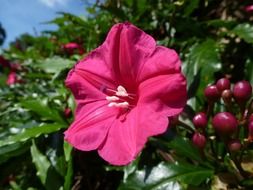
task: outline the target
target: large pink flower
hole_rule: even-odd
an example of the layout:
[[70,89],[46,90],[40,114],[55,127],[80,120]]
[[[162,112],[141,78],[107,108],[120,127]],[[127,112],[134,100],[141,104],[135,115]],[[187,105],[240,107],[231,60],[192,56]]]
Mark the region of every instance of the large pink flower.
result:
[[161,46],[157,46],[153,38],[131,24],[127,23],[121,23],[113,26],[103,44],[88,55],[85,59],[81,61],[70,71],[66,80],[67,87],[71,89],[75,97],[77,104],[74,121],[70,127],[65,133],[65,139],[76,148],[80,150],[87,151],[97,149],[100,156],[112,164],[117,165],[124,165],[130,163],[138,154],[144,146],[149,136],[160,134],[166,131],[169,123],[168,117],[175,116],[181,112],[186,102],[186,83],[185,78],[181,73],[181,63],[177,54],[175,51]]

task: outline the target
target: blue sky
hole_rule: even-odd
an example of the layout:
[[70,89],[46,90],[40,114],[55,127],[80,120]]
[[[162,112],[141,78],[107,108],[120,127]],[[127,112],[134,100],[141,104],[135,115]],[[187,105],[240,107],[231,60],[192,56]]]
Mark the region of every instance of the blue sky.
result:
[[7,33],[7,37],[4,43],[4,47],[7,47],[8,43],[12,41],[21,34],[26,33],[30,34],[35,35],[41,31],[50,29],[52,30],[56,28],[54,25],[44,24],[42,23],[51,20],[57,16],[56,12],[62,11],[71,13],[76,15],[83,16],[85,15],[85,6],[95,0],[0,0],[0,22]]

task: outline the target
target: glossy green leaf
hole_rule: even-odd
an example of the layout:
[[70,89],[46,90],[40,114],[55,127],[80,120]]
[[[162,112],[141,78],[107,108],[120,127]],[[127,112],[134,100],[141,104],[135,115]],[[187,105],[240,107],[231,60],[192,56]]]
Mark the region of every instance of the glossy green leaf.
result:
[[1,146],[0,149],[0,164],[4,163],[5,162],[9,159],[15,156],[18,156],[24,153],[29,150],[29,145],[26,143],[16,143],[14,144],[7,145],[5,146]]
[[51,163],[50,162],[45,155],[42,154],[37,147],[34,141],[33,142],[31,148],[31,152],[32,160],[35,165],[37,171],[37,175],[40,179],[42,183],[45,187],[48,190],[57,190],[60,188],[61,184],[61,180],[59,174],[51,167]]
[[172,141],[168,143],[168,147],[172,148],[174,150],[179,154],[180,154],[185,157],[201,162],[202,162],[202,160],[198,150],[194,147],[189,139],[178,137],[177,137],[172,140]]
[[191,165],[179,164],[181,163],[175,164],[162,163],[152,168],[146,168],[142,170],[138,170],[127,178],[126,182],[120,185],[119,190],[137,190],[141,189],[145,190],[172,189],[181,189],[179,185],[175,182],[180,182],[188,184],[197,185],[201,184],[203,182],[208,179],[213,175],[213,171],[209,169],[198,167]]
[[42,116],[42,118],[50,120],[61,123],[65,124],[65,122],[63,118],[61,116],[58,111],[52,108],[50,108],[47,102],[48,101],[42,100],[22,100],[20,103],[23,107],[32,111],[41,116]]
[[5,139],[0,141],[0,147],[19,142],[23,142],[39,136],[43,134],[49,134],[53,132],[55,132],[61,129],[66,127],[65,125],[55,124],[43,124],[43,125],[30,128],[26,129],[24,129],[24,131],[16,135],[10,136]]
[[[219,55],[219,49],[217,44],[214,40],[210,39],[207,39],[207,40],[201,43],[197,43],[193,45],[190,49],[189,53],[187,56],[185,64],[183,66],[184,72],[186,76],[189,90],[190,85],[192,89],[195,89],[196,93],[188,92],[190,93],[192,97],[199,92],[199,94],[203,94],[203,90],[206,86],[207,85],[213,81],[213,77],[214,73],[215,72],[222,68],[221,67],[221,63]],[[198,77],[198,81],[201,81],[201,83],[195,84],[197,86],[193,87],[192,85],[194,85],[194,80],[197,76]]]
[[39,151],[34,141],[33,142],[30,150],[31,152],[32,160],[36,167],[37,171],[37,175],[40,179],[43,184],[47,183],[46,182],[47,174],[48,169],[49,171],[50,164],[49,160]]
[[249,43],[253,43],[253,25],[251,25],[248,23],[243,23],[245,24],[240,24],[235,27],[232,31],[234,33],[244,40]]

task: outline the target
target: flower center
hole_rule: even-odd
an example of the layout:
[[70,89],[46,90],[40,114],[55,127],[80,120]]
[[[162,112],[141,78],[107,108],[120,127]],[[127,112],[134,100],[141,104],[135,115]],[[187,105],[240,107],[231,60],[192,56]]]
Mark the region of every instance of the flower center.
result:
[[128,110],[135,105],[131,104],[134,103],[135,97],[137,95],[130,93],[128,93],[126,89],[122,86],[121,85],[117,87],[117,91],[111,89],[107,89],[107,91],[113,93],[111,96],[106,96],[106,100],[109,102],[108,105],[110,107],[114,107],[123,109]]

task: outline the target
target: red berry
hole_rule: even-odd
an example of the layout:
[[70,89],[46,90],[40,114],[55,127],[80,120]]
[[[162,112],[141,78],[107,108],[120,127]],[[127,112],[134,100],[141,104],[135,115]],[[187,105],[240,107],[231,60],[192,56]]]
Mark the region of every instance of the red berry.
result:
[[237,126],[238,124],[237,120],[235,116],[228,112],[220,112],[214,116],[212,120],[212,124],[215,130],[221,135],[229,135],[233,133],[237,130]]
[[192,141],[195,146],[200,149],[203,149],[205,147],[206,143],[206,137],[203,135],[199,133],[195,133],[192,138]]
[[252,93],[252,88],[251,84],[247,81],[243,80],[245,81],[240,81],[235,84],[233,89],[233,93],[234,97],[237,102],[245,102],[251,97]]
[[199,113],[198,113],[194,116],[193,121],[193,123],[196,129],[199,128],[205,129],[204,128],[206,127],[208,120],[207,122],[207,117],[205,113],[201,112]]
[[226,78],[222,78],[218,80],[216,84],[216,86],[219,92],[221,92],[227,89],[230,89],[230,81]]
[[204,91],[204,94],[208,100],[213,102],[219,100],[220,96],[220,94],[216,86],[217,85],[209,85],[211,86],[207,86]]
[[241,144],[240,140],[236,139],[229,141],[228,146],[228,147],[231,152],[235,152],[240,150],[241,148]]

